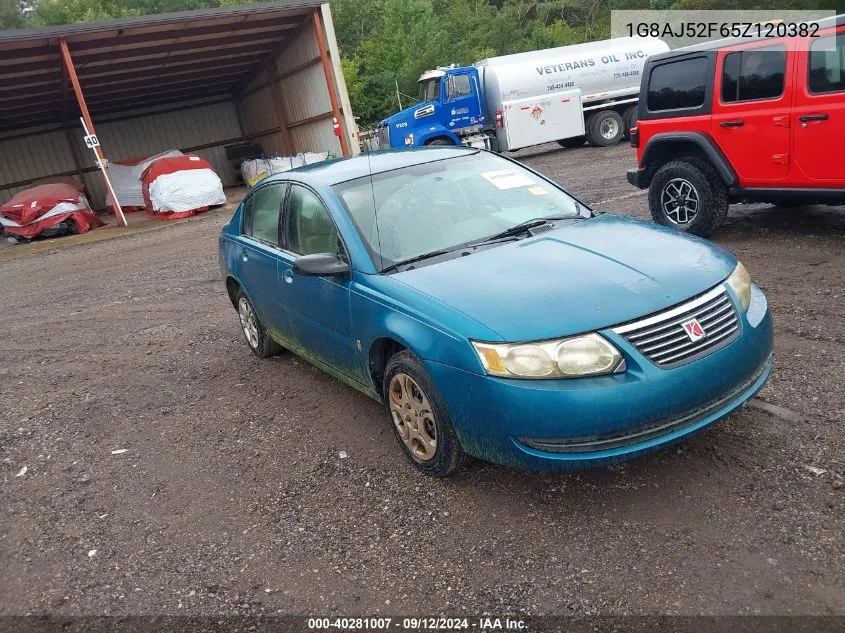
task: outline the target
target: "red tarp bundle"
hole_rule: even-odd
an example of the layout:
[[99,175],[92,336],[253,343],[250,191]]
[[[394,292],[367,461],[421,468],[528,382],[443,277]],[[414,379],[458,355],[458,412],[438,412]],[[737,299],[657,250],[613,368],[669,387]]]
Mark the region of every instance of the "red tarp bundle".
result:
[[91,209],[85,197],[74,187],[64,183],[52,183],[38,186],[22,191],[0,207],[0,222],[7,233],[29,239],[58,224],[70,219],[75,223],[77,232],[82,233],[104,224]]
[[221,180],[209,162],[195,155],[182,155],[157,159],[146,168],[141,176],[142,190],[148,213],[163,219],[180,219],[208,210],[209,207],[224,204],[226,200]]

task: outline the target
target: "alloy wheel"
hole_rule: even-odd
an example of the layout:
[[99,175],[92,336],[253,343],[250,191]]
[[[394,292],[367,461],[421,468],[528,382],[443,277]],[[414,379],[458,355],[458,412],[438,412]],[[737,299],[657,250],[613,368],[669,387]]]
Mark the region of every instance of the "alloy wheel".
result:
[[608,118],[600,123],[599,132],[602,137],[608,140],[616,138],[619,132],[619,127],[617,121],[612,118]]
[[699,205],[699,196],[697,190],[688,180],[681,178],[675,178],[666,183],[661,194],[661,207],[666,218],[671,222],[678,225],[687,225],[697,216]]
[[252,349],[258,349],[259,341],[258,325],[254,311],[249,303],[245,298],[241,297],[239,301],[238,311],[240,322],[248,343]]
[[389,406],[394,423],[401,439],[411,454],[421,461],[431,460],[435,455],[437,448],[437,434],[435,417],[427,397],[416,381],[406,373],[397,373],[390,381],[388,392]]

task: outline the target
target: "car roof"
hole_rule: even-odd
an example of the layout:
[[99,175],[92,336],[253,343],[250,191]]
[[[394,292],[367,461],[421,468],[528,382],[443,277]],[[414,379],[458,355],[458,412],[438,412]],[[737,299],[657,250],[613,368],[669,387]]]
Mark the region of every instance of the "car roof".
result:
[[[648,59],[649,63],[657,62],[691,53],[715,51],[727,47],[758,41],[765,41],[773,38],[762,37],[745,37],[727,38],[715,40],[678,48],[666,52],[653,55]],[[819,27],[823,29],[845,25],[845,14],[841,14],[833,17],[818,20]]]
[[365,153],[353,157],[329,160],[301,167],[269,177],[264,182],[295,179],[300,176],[302,180],[315,184],[329,186],[367,176],[421,164],[478,153],[478,149],[466,146],[441,146],[434,148],[415,148]]

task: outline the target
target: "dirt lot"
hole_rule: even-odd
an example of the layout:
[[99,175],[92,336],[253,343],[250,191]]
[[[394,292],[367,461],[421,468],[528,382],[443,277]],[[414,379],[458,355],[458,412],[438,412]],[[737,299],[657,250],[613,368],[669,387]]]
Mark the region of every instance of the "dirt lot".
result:
[[[787,211],[761,206],[736,208],[714,239],[738,254],[768,295],[776,321],[776,374],[753,406],[673,449],[615,467],[564,475],[529,474],[477,462],[451,481],[426,480],[404,462],[379,405],[290,355],[259,362],[247,349],[219,277],[215,239],[226,216],[220,212],[162,230],[0,262],[0,283],[5,327],[0,347],[0,614],[253,613],[390,614],[501,613],[845,614],[845,432],[845,210],[815,208]],[[554,177],[598,208],[646,218],[645,196],[623,181],[632,150],[623,147],[561,151],[547,147],[524,153],[526,163]]]

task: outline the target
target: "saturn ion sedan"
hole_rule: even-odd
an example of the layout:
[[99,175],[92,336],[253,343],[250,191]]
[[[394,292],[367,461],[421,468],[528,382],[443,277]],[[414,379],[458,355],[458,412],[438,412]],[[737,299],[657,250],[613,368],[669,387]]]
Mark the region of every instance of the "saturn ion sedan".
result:
[[552,181],[512,160],[474,148],[446,147],[383,153],[318,164],[270,177],[254,187],[222,230],[218,244],[222,274],[250,349],[261,358],[287,349],[384,404],[390,426],[408,459],[426,475],[449,476],[471,457],[523,468],[557,470],[611,463],[650,451],[703,429],[737,410],[763,386],[772,370],[772,322],[765,297],[733,254],[706,241],[627,217],[593,211]]

